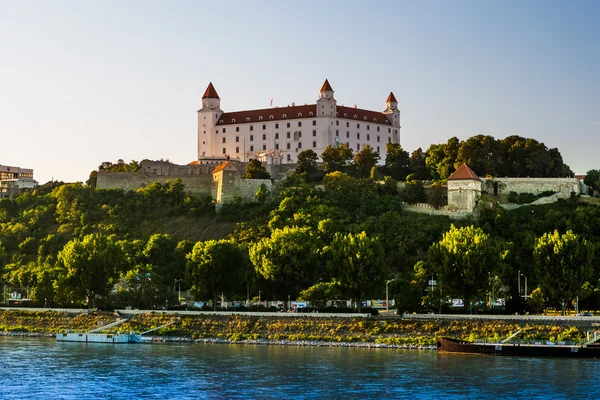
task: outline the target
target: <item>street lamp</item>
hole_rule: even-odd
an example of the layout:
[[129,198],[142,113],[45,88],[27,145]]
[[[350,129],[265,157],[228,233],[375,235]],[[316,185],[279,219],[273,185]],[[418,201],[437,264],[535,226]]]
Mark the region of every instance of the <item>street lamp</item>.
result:
[[396,279],[394,277],[393,279],[387,280],[386,283],[386,314],[389,313],[389,302],[388,287],[389,283],[390,283]]
[[527,277],[523,274],[519,274],[524,277],[525,281],[524,286],[524,298],[526,301],[528,296],[527,293]]
[[174,282],[174,292],[175,290],[175,284],[177,283],[179,284],[178,299],[178,304],[181,300],[181,283],[183,279],[175,279]]

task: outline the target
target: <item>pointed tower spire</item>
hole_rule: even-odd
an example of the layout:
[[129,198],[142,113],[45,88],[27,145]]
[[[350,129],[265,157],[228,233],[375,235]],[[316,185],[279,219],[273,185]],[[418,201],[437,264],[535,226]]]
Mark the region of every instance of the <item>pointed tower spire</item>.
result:
[[330,84],[327,79],[326,79],[322,86],[320,90],[320,92],[329,91],[333,92],[333,90]]
[[397,103],[397,101],[393,93],[394,92],[390,92],[390,93],[386,101],[386,103],[395,102]]
[[212,83],[213,82],[210,82],[202,98],[204,99],[209,98],[220,99]]

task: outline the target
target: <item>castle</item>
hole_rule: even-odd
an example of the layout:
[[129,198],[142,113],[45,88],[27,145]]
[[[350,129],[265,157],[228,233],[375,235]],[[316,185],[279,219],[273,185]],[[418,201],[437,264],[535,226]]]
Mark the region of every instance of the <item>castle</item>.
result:
[[400,113],[397,100],[391,91],[385,103],[386,109],[380,112],[338,105],[334,97],[334,90],[326,79],[319,92],[319,97],[315,104],[296,105],[244,111],[224,112],[221,108],[221,100],[212,83],[209,84],[202,98],[202,107],[198,112],[198,164],[216,164],[230,159],[246,162],[252,159],[257,159],[267,164],[292,164],[297,162],[297,153],[310,148],[319,155],[329,146],[335,146],[344,143],[355,152],[360,151],[368,145],[379,154],[383,161],[386,156],[386,143],[400,143]]

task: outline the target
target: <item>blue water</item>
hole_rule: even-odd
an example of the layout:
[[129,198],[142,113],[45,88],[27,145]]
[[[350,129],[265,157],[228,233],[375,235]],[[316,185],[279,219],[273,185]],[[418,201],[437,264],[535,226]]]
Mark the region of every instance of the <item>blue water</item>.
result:
[[288,399],[366,399],[403,398],[424,399],[545,398],[568,399],[600,397],[600,384],[594,376],[600,368],[600,360],[534,359],[464,355],[445,355],[430,351],[380,349],[202,344],[141,344],[121,345],[58,343],[51,339],[0,337],[0,399],[221,399],[225,398]]

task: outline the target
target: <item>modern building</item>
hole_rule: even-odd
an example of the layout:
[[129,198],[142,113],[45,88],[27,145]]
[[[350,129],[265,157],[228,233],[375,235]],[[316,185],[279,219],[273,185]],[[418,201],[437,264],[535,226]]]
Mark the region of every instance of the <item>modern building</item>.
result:
[[400,143],[400,113],[395,95],[390,93],[385,103],[386,108],[382,112],[338,105],[334,97],[334,90],[326,79],[319,92],[319,99],[313,104],[297,105],[242,111],[224,112],[221,108],[221,100],[211,82],[202,97],[202,107],[198,112],[198,164],[215,164],[230,159],[235,159],[245,162],[252,158],[271,164],[291,164],[297,162],[297,154],[306,149],[311,149],[320,155],[328,145],[335,146],[345,143],[356,153],[368,145],[380,155],[382,162],[386,155],[386,143]]
[[0,199],[7,198],[12,199],[19,194],[25,189],[32,189],[37,187],[38,183],[33,178],[33,169],[26,169],[24,168],[0,165]]

